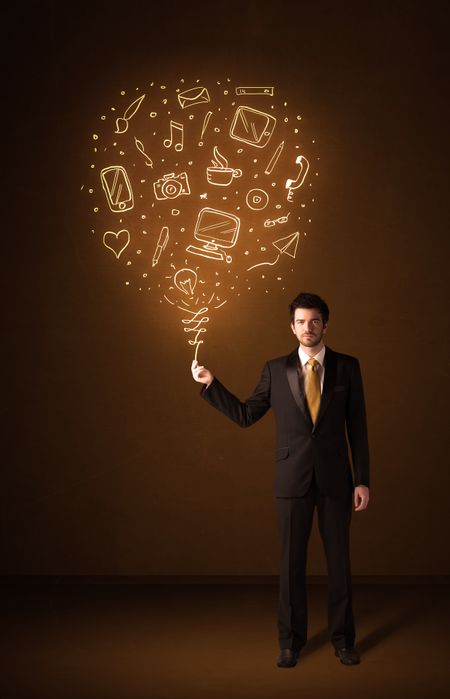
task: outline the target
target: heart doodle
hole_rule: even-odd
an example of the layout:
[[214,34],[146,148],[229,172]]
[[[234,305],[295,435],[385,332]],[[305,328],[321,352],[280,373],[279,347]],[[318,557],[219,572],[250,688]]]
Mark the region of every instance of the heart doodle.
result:
[[[105,231],[103,238],[103,244],[114,253],[117,259],[119,259],[122,253],[130,243],[130,234],[128,230],[122,229],[116,233],[112,231]],[[109,243],[106,241],[110,241]]]

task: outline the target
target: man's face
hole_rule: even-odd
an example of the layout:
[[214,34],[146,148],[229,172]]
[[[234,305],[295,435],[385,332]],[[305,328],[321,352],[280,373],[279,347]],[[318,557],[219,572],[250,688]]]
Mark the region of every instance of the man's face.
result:
[[296,336],[300,344],[306,347],[314,347],[320,344],[327,328],[327,324],[324,324],[320,313],[318,309],[299,308],[295,309],[294,323],[290,323],[293,332]]

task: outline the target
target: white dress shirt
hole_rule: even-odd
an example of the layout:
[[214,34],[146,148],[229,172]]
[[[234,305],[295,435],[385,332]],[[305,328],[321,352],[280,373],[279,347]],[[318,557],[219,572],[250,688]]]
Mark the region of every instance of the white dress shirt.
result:
[[313,358],[318,361],[319,365],[316,370],[319,374],[320,380],[321,395],[323,390],[325,368],[324,365],[324,360],[326,348],[325,346],[315,355],[312,357],[309,355],[299,346],[298,353],[302,368],[304,381],[307,372],[311,370],[306,365],[309,359]]

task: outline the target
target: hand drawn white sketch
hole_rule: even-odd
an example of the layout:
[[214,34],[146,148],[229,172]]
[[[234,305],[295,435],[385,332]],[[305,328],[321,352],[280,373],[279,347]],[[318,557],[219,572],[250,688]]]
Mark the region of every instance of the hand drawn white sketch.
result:
[[110,231],[106,231],[103,236],[103,242],[104,246],[113,252],[117,259],[119,259],[121,254],[129,244],[130,240],[130,234],[128,230],[123,229],[116,232]]
[[178,174],[170,173],[165,175],[161,178],[153,183],[154,194],[157,200],[174,199],[182,195],[190,195],[191,193],[188,176],[186,172],[182,172]]
[[202,140],[205,133],[211,117],[213,113],[212,111],[208,111],[205,116],[203,122],[202,129],[200,137],[200,140],[198,144],[199,146],[203,146],[203,140]]
[[101,170],[100,175],[101,182],[110,209],[115,213],[120,213],[132,209],[134,205],[133,190],[132,192],[131,184],[124,166],[117,165],[107,167]]
[[261,95],[274,96],[274,87],[262,87],[240,86],[235,88],[235,93],[237,96],[248,95]]
[[[314,157],[314,141],[308,138],[308,124],[299,124],[302,117],[291,109],[292,98],[283,98],[271,84],[241,84],[227,79],[203,81],[199,77],[185,90],[186,80],[145,83],[145,95],[135,85],[137,100],[124,90],[113,101],[109,98],[103,113],[98,110],[90,144],[89,181],[84,191],[89,197],[93,233],[97,232],[108,250],[120,264],[122,283],[159,298],[184,314],[178,319],[196,355],[207,334],[208,323],[232,296],[238,298],[261,289],[260,276],[267,294],[277,285],[283,291],[287,272],[294,271],[291,260],[296,259],[300,236],[305,235],[310,219],[304,216],[304,208],[314,201],[314,181],[305,189],[309,161]],[[297,206],[295,191],[303,186],[303,194]],[[272,241],[281,230],[294,232]]]
[[242,169],[235,169],[228,167],[228,160],[222,155],[220,153],[216,145],[214,147],[213,151],[214,155],[214,159],[212,160],[213,166],[209,166],[206,171],[207,173],[207,180],[209,184],[219,186],[229,186],[233,180],[242,176]]
[[269,201],[269,195],[263,189],[255,188],[250,190],[247,194],[246,198],[246,202],[249,208],[253,210],[260,210],[264,209],[267,205]]
[[282,141],[276,149],[273,154],[265,170],[265,174],[267,175],[271,174],[283,150],[284,146],[284,141]]
[[289,177],[286,181],[285,188],[289,190],[287,196],[287,200],[292,203],[293,199],[294,191],[298,189],[302,186],[308,172],[309,168],[309,163],[305,156],[300,155],[296,158],[295,162],[300,165],[300,168],[296,178],[291,180]]
[[128,129],[128,123],[131,118],[135,115],[146,95],[144,94],[138,98],[131,103],[125,111],[122,117],[118,117],[116,120],[116,134],[120,134],[125,133]]
[[183,109],[194,106],[198,104],[210,103],[210,97],[208,91],[205,87],[195,87],[179,93],[178,96],[178,100],[181,107]]
[[153,162],[151,158],[145,152],[143,143],[138,138],[134,137],[135,144],[137,149],[144,157],[146,166],[153,168]]
[[239,106],[236,111],[230,129],[230,137],[237,140],[259,148],[264,148],[269,141],[274,131],[277,119],[271,115],[247,106]]
[[280,253],[273,262],[264,262],[256,264],[248,268],[247,271],[266,265],[272,266],[276,264],[279,259],[281,254],[286,254],[295,259],[299,238],[299,233],[297,232],[273,242],[272,245],[279,250]]
[[170,120],[170,138],[164,140],[164,146],[169,149],[174,143],[174,147],[177,152],[181,152],[183,150],[184,140],[184,128],[183,124]]
[[264,227],[272,227],[276,225],[277,224],[282,224],[288,222],[288,219],[291,212],[290,212],[286,215],[284,215],[279,217],[275,219],[266,219],[264,223]]
[[194,270],[187,268],[179,269],[174,276],[174,283],[176,287],[190,298],[192,298],[196,287],[198,278],[196,273]]
[[169,239],[169,229],[167,226],[163,226],[161,230],[159,238],[152,258],[152,267],[155,267],[158,263],[162,253],[166,247]]
[[240,220],[236,215],[207,207],[201,210],[198,215],[194,233],[194,237],[199,241],[203,243],[202,247],[190,245],[185,249],[190,253],[214,260],[226,260],[227,264],[232,262],[231,256],[226,254],[225,250],[235,246],[238,238],[240,224]]

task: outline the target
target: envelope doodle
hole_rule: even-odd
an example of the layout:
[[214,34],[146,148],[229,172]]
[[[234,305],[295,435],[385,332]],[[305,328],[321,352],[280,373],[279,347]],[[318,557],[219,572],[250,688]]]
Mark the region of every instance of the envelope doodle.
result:
[[194,87],[178,94],[178,100],[181,107],[183,109],[199,104],[210,103],[210,96],[207,89],[204,87]]

